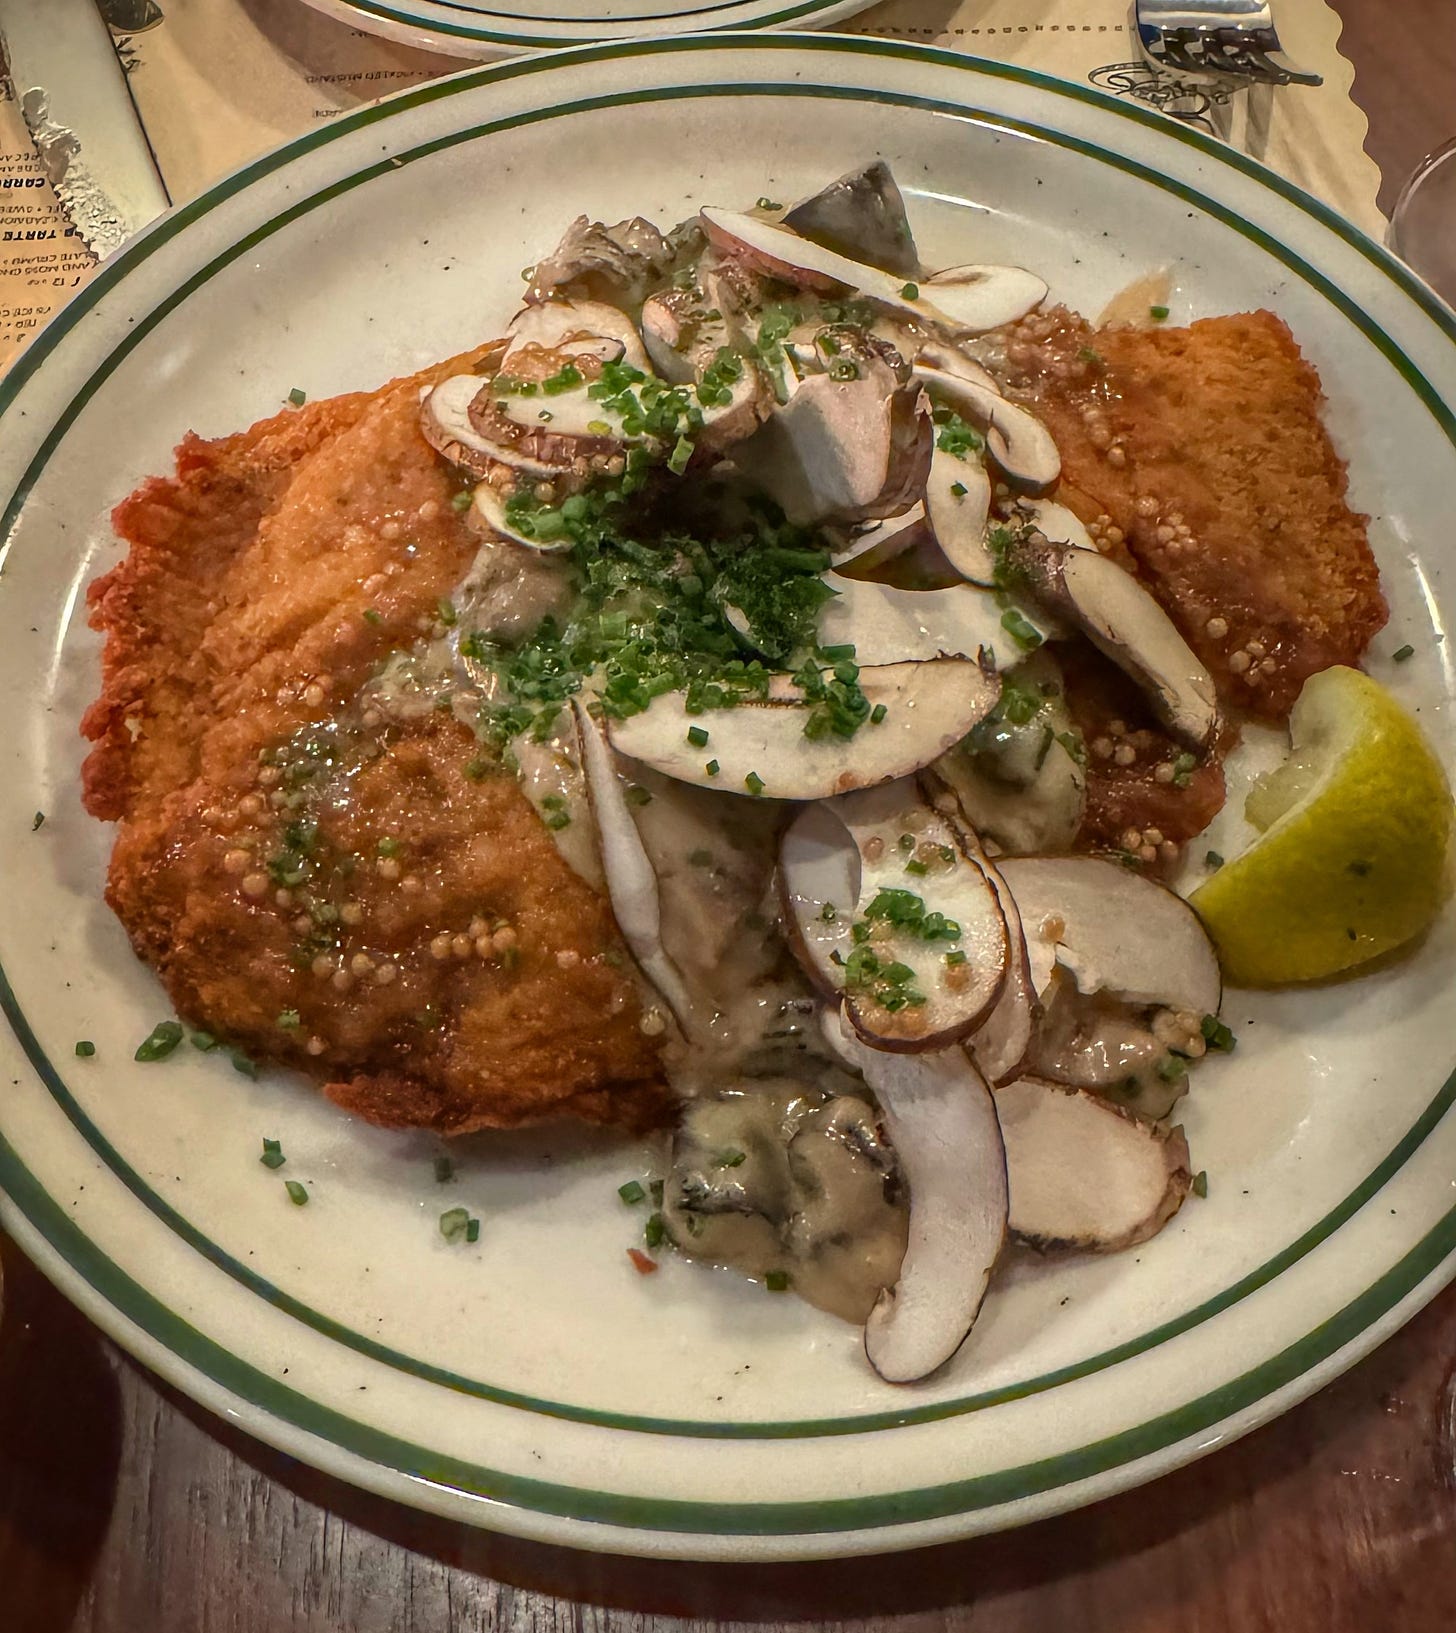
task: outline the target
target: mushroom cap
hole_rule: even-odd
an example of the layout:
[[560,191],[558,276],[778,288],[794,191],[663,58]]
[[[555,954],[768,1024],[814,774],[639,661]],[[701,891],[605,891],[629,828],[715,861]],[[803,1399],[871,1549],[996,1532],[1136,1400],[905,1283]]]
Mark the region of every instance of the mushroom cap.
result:
[[[685,691],[661,694],[641,713],[607,723],[616,750],[651,765],[668,776],[735,794],[797,800],[819,799],[890,780],[919,769],[965,735],[999,698],[999,684],[975,663],[955,658],[861,669],[858,685],[873,708],[883,702],[886,711],[879,724],[866,723],[849,740],[832,735],[812,740],[803,733],[810,710],[789,676],[773,676],[766,701],[748,701],[731,708],[690,714]],[[687,738],[690,729],[708,732],[708,741],[700,746]]]
[[1109,1252],[1132,1246],[1155,1235],[1179,1209],[1191,1185],[1189,1151],[1182,1129],[1166,1130],[1087,1090],[1025,1077],[994,1091],[1007,1163],[1010,1229],[1020,1238],[1041,1247]]
[[910,1199],[909,1237],[897,1282],[882,1294],[865,1325],[865,1355],[876,1372],[889,1383],[911,1383],[930,1376],[953,1357],[973,1328],[1005,1239],[1008,1205],[1006,1160],[994,1099],[974,1066],[959,1049],[911,1056],[888,1055],[851,1036],[840,1015],[831,1010],[824,1017],[825,1036],[844,1062],[859,1070],[879,1101],[888,1135],[908,1184]]
[[[1106,992],[1131,1004],[1165,1006],[1199,1015],[1218,1013],[1223,985],[1214,949],[1194,909],[1173,890],[1116,862],[1089,856],[1002,857],[997,865],[1017,904],[1036,966],[1038,949],[1052,946],[1056,962],[1068,970],[1082,993]],[[1043,991],[1049,977],[1042,953]]]

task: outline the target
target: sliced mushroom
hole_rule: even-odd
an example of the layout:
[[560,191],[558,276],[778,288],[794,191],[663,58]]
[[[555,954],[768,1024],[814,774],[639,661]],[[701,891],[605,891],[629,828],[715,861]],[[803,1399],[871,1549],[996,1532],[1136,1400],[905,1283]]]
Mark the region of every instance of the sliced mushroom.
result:
[[646,978],[658,991],[685,1033],[690,1029],[692,1013],[691,998],[680,970],[664,950],[658,881],[635,824],[608,738],[580,698],[573,700],[581,748],[581,761],[596,823],[609,899],[622,936]]
[[505,393],[490,399],[493,412],[525,433],[545,433],[553,438],[571,439],[585,456],[616,451],[629,444],[653,444],[657,439],[648,431],[629,431],[624,427],[622,411],[591,395],[589,382],[585,382],[550,397]]
[[926,512],[940,550],[959,574],[970,583],[988,588],[995,585],[996,563],[986,538],[992,491],[991,481],[983,463],[973,452],[964,457],[937,446],[932,456],[925,497]]
[[815,244],[785,227],[751,215],[705,207],[699,215],[710,242],[730,252],[746,256],[763,271],[797,287],[829,292],[848,287],[894,312],[954,335],[983,333],[1022,318],[1045,298],[1048,286],[1037,276],[1021,268],[992,266],[958,268],[943,282],[926,281],[935,288],[935,302],[920,295],[918,285]]
[[1221,999],[1221,977],[1215,952],[1194,910],[1176,892],[1114,861],[1083,856],[1001,858],[997,866],[1017,903],[1029,942],[1053,945],[1057,962],[1069,971],[1083,994],[1106,992],[1131,1004],[1162,1005],[1199,1016],[1217,1013]]
[[980,851],[976,856],[997,898],[1007,929],[1007,954],[1004,984],[995,1004],[980,1027],[966,1040],[965,1046],[985,1079],[995,1087],[1016,1077],[1025,1067],[1042,1011],[1033,979],[1026,940],[1015,900],[996,866]]
[[[684,692],[661,694],[642,713],[608,723],[610,738],[617,751],[651,765],[668,776],[731,793],[797,800],[817,799],[880,783],[917,770],[958,740],[995,704],[1000,686],[974,663],[956,658],[862,669],[858,683],[872,709],[883,703],[886,711],[878,724],[865,723],[852,738],[807,738],[803,732],[810,710],[788,676],[773,676],[767,700],[704,713],[689,713]],[[689,732],[707,732],[707,742],[690,740]]]
[[1159,1068],[1168,1063],[1177,1068],[1161,1081],[1169,1086],[1186,1083],[1186,1072],[1153,1030],[1149,1010],[1101,993],[1089,995],[1080,992],[1069,970],[1054,965],[1043,989],[1045,996],[1043,1015],[1027,1065],[1028,1073],[1060,1083],[1104,1091],[1134,1086],[1139,1090],[1159,1082]]
[[624,362],[645,372],[653,372],[637,328],[621,309],[596,301],[549,300],[525,306],[511,321],[506,332],[511,344],[500,364],[500,372],[510,375],[513,355],[526,346],[571,352],[597,341],[616,342],[615,348],[607,354],[597,349],[590,354]]
[[573,221],[553,251],[534,266],[524,299],[529,305],[564,296],[599,301],[626,307],[638,305],[649,288],[661,282],[684,246],[666,237],[652,224],[639,216],[610,226],[581,215]]
[[967,1056],[958,1050],[899,1057],[869,1048],[852,1036],[840,1016],[831,1011],[825,1017],[825,1034],[842,1058],[859,1070],[879,1101],[887,1130],[910,1192],[909,1238],[897,1282],[881,1296],[865,1325],[866,1356],[874,1370],[889,1383],[909,1383],[928,1377],[952,1358],[972,1330],[1005,1240],[1008,1211],[1007,1163],[993,1097]]
[[861,528],[842,531],[832,536],[845,539],[842,546],[831,551],[831,560],[836,570],[862,577],[873,577],[877,570],[917,547],[931,537],[923,502],[918,502],[904,511],[876,520]]
[[836,996],[843,984],[843,960],[852,948],[850,934],[860,890],[860,854],[832,805],[816,801],[803,807],[785,831],[781,841],[778,874],[779,894],[787,939],[804,971],[825,996]]
[[782,216],[782,224],[805,238],[846,257],[902,278],[916,277],[920,263],[902,195],[886,161],[878,159],[843,176],[792,207]]
[[1042,492],[1057,482],[1061,467],[1060,455],[1048,430],[1032,413],[964,375],[946,372],[916,363],[913,376],[933,398],[985,431],[987,451],[1009,481],[1031,491]]
[[892,411],[897,385],[890,367],[879,363],[850,380],[835,380],[826,374],[812,375],[799,383],[786,404],[770,417],[749,447],[741,450],[740,466],[782,508],[790,521],[806,526],[832,519],[858,519],[871,515],[890,481],[893,447]]
[[968,1036],[987,1020],[1003,989],[1009,948],[1007,927],[997,895],[977,857],[964,848],[963,835],[926,803],[918,783],[908,779],[838,798],[832,805],[859,854],[859,888],[842,975],[846,1017],[863,1040],[877,1048],[899,1052],[924,1052],[944,1049]]
[[1085,806],[1086,775],[1073,722],[1066,705],[1060,670],[1044,647],[1024,658],[1011,677],[1019,693],[1032,695],[1040,705],[1029,720],[1013,720],[999,707],[966,738],[930,768],[954,796],[966,821],[977,832],[992,840],[1001,852],[1019,856],[1070,849],[1080,828]]
[[1066,506],[1048,499],[1024,499],[1018,502],[1017,510],[1026,517],[1035,528],[1051,541],[1060,542],[1079,549],[1095,550],[1096,546],[1086,527],[1075,513]]
[[1013,535],[1009,548],[1014,563],[1026,574],[1036,598],[1080,628],[1094,644],[1144,690],[1157,713],[1172,733],[1196,751],[1205,751],[1219,733],[1220,719],[1213,680],[1158,602],[1126,571],[1099,553],[1052,541],[1033,529]]
[[470,413],[472,405],[489,387],[489,382],[474,374],[448,377],[427,393],[421,401],[420,426],[426,441],[445,458],[481,478],[505,465],[535,479],[549,479],[570,468],[569,458],[549,459],[517,449],[510,440],[489,437],[479,429]]
[[822,581],[836,592],[819,613],[817,640],[822,648],[853,645],[857,664],[873,666],[946,657],[973,658],[997,670],[1019,663],[1022,654],[1002,624],[1002,609],[991,593],[966,583],[935,590],[904,590],[883,583],[851,578],[832,571],[824,573]]
[[539,540],[519,530],[509,521],[505,498],[489,481],[482,481],[476,485],[472,497],[472,509],[476,520],[493,534],[510,542],[535,551],[551,554],[565,553],[571,549],[573,541],[566,535],[548,540]]
[[1015,1234],[1038,1247],[1110,1252],[1134,1245],[1154,1236],[1179,1209],[1191,1185],[1188,1147],[1181,1129],[1166,1131],[1085,1090],[1023,1078],[996,1090],[995,1103],[1005,1148],[1009,1188],[1009,1224]]
[[941,341],[929,341],[922,344],[914,359],[917,364],[959,377],[995,395],[1002,395],[1000,385],[989,371],[961,348]]

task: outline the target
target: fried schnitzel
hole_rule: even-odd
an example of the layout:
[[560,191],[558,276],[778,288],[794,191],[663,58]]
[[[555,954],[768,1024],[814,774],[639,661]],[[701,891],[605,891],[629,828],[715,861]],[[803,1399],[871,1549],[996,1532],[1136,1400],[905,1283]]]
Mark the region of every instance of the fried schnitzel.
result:
[[1264,720],[1283,721],[1308,676],[1334,664],[1356,664],[1388,616],[1363,518],[1346,504],[1347,472],[1321,420],[1321,380],[1281,320],[1267,310],[1202,319],[1184,328],[1094,327],[1063,308],[1034,313],[1013,331],[1005,354],[1014,382],[1051,431],[1062,457],[1063,496],[1164,604],[1228,702]]
[[669,1101],[608,904],[566,864],[512,776],[479,770],[471,731],[438,711],[379,725],[348,707],[382,660],[435,626],[479,545],[451,502],[458,485],[418,434],[418,394],[439,369],[366,393],[310,404],[213,443],[189,436],[178,451],[176,477],[151,479],[117,507],[113,521],[130,554],[90,589],[91,622],[106,635],[103,691],[83,722],[95,746],[85,765],[84,796],[91,814],[118,823],[107,894],[140,956],[157,969],[180,1014],[260,1059],[279,1058],[323,1080],[331,1097],[376,1122],[458,1132],[567,1115],[631,1125],[660,1120]]

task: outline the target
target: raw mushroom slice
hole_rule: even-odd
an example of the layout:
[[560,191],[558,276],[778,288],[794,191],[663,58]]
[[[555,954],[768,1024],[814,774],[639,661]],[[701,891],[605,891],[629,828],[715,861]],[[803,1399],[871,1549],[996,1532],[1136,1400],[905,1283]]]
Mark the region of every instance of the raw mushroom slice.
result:
[[815,244],[787,228],[752,215],[706,207],[699,214],[709,240],[721,249],[747,257],[761,270],[795,286],[829,293],[847,287],[900,315],[956,336],[983,333],[1018,320],[1039,305],[1048,291],[1044,281],[1022,268],[995,266],[956,268],[955,277],[935,286],[934,302],[920,295],[918,285]]
[[[907,775],[943,753],[992,708],[999,696],[999,684],[975,663],[955,658],[861,669],[859,685],[872,710],[883,704],[886,712],[878,724],[867,723],[850,739],[833,736],[811,739],[803,733],[811,709],[788,676],[773,676],[767,699],[701,713],[689,713],[686,692],[662,693],[641,713],[607,724],[614,748],[677,779],[736,794],[795,800],[819,799]],[[689,732],[708,734],[705,743],[691,740]]]
[[500,365],[500,372],[510,375],[512,354],[527,345],[553,350],[571,351],[576,341],[607,340],[619,342],[611,357],[651,374],[652,368],[637,329],[626,313],[603,302],[548,300],[524,307],[511,321],[506,330],[511,345]]
[[566,552],[572,548],[573,540],[567,534],[548,540],[539,540],[520,531],[511,524],[508,518],[505,497],[488,481],[482,481],[475,487],[472,497],[472,508],[475,518],[494,535],[534,551],[551,554]]
[[1001,993],[985,1021],[964,1043],[982,1075],[995,1087],[1016,1077],[1024,1069],[1041,1012],[1032,973],[1027,944],[1016,902],[997,867],[978,850],[977,857],[995,894],[1008,931],[1005,980]]
[[830,805],[817,802],[803,806],[784,833],[779,849],[778,886],[787,938],[804,971],[825,996],[837,996],[843,982],[842,961],[851,950],[850,929],[860,891],[860,856],[844,825]]
[[916,355],[915,362],[920,365],[957,376],[995,395],[1002,395],[1001,387],[992,374],[960,348],[943,342],[931,341],[923,344]]
[[945,372],[916,363],[912,376],[933,398],[985,431],[987,451],[1008,480],[1032,491],[1044,491],[1057,483],[1062,465],[1056,444],[1044,425],[1032,413],[964,375]]
[[955,1356],[974,1325],[1005,1241],[1008,1215],[1007,1166],[994,1097],[962,1051],[895,1057],[867,1047],[851,1036],[838,1013],[825,1015],[825,1035],[840,1058],[860,1071],[880,1103],[886,1130],[908,1185],[910,1200],[909,1238],[896,1284],[882,1293],[865,1325],[865,1352],[871,1367],[889,1383],[910,1383],[928,1377]]
[[1221,977],[1215,952],[1193,908],[1172,890],[1117,863],[1092,856],[1003,857],[997,865],[1017,904],[1030,945],[1040,941],[1055,947],[1056,961],[1069,971],[1082,994],[1105,992],[1133,1005],[1158,1005],[1198,1015],[1217,1014],[1221,1000]]
[[570,469],[570,459],[548,460],[524,454],[507,442],[485,437],[470,418],[470,406],[491,384],[477,375],[460,375],[447,378],[427,393],[421,401],[420,426],[425,439],[440,455],[481,478],[504,466],[538,479],[550,479]]
[[927,541],[931,535],[923,502],[919,502],[893,516],[878,519],[850,536],[842,547],[831,551],[831,561],[836,570],[853,570],[856,575],[870,577],[875,571]]
[[1063,543],[1075,548],[1096,551],[1096,546],[1088,530],[1077,515],[1066,506],[1048,499],[1022,499],[1016,509],[1028,518],[1032,525],[1050,541]]
[[573,700],[581,751],[581,762],[596,823],[609,900],[620,931],[645,977],[662,997],[685,1034],[689,1032],[693,1005],[683,976],[663,947],[660,896],[657,878],[639,834],[611,746],[601,728],[580,698]]
[[1136,1095],[1135,1109],[1143,1111],[1149,1088],[1173,1091],[1167,1107],[1186,1089],[1186,1073],[1181,1070],[1161,1077],[1158,1069],[1176,1063],[1167,1046],[1153,1031],[1150,1011],[1099,994],[1088,997],[1079,991],[1069,970],[1054,967],[1047,985],[1043,1014],[1026,1068],[1028,1074],[1079,1087]]
[[902,195],[886,161],[879,159],[848,173],[792,207],[782,216],[782,224],[805,238],[835,252],[904,279],[918,275],[918,255]]
[[[585,382],[548,398],[505,394],[493,400],[497,411],[505,420],[524,431],[539,432],[544,428],[553,436],[572,439],[580,444],[583,453],[608,452],[635,443],[651,445],[658,440],[647,431],[629,432],[625,429],[621,410],[589,395],[590,385]],[[549,420],[543,421],[542,414],[550,415]]]
[[1004,1142],[1009,1186],[1009,1224],[1014,1234],[1039,1247],[1111,1252],[1140,1243],[1155,1235],[1180,1208],[1191,1184],[1189,1151],[1181,1128],[1167,1131],[1086,1090],[1022,1078],[995,1091],[995,1103]]
[[890,482],[893,450],[893,404],[898,388],[891,369],[878,362],[852,379],[838,382],[826,374],[811,375],[798,384],[789,399],[762,427],[751,449],[742,449],[742,466],[795,524],[808,525],[836,518],[855,519],[869,515]]
[[994,842],[1000,852],[1019,856],[1070,850],[1082,823],[1085,806],[1086,771],[1079,756],[1080,742],[1066,703],[1062,672],[1044,645],[1022,660],[1010,679],[1019,693],[1033,696],[1038,706],[1029,719],[1008,719],[1004,710],[935,763],[929,771],[953,795],[963,818],[975,832]]
[[989,592],[966,583],[933,590],[907,590],[874,581],[849,578],[832,571],[822,574],[822,581],[837,593],[820,611],[816,639],[821,648],[853,645],[857,664],[866,667],[947,657],[974,658],[998,670],[1017,665],[1023,655],[1002,624],[1002,608]]
[[989,588],[995,585],[996,563],[986,538],[993,486],[982,462],[973,452],[964,457],[937,446],[932,455],[925,497],[926,512],[940,550],[956,571],[970,583]]
[[1114,561],[1095,552],[1052,541],[1032,530],[1013,535],[1010,549],[1015,564],[1026,573],[1035,597],[1079,627],[1108,658],[1139,685],[1170,732],[1199,753],[1207,749],[1219,733],[1220,719],[1213,679],[1162,607],[1140,583]]
[[995,891],[978,859],[964,850],[961,833],[926,803],[918,783],[908,779],[838,798],[832,805],[859,854],[859,887],[843,974],[846,1016],[861,1038],[876,1049],[918,1053],[944,1049],[968,1036],[987,1020],[1004,986],[1009,947],[1007,926]]

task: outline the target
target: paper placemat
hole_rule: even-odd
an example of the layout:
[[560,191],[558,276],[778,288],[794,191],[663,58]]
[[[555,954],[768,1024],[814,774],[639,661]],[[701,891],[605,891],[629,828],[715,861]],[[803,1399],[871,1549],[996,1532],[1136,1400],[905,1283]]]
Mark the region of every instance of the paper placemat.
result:
[[[180,203],[258,153],[359,105],[462,67],[459,59],[421,52],[365,34],[293,0],[99,0],[171,198]],[[1323,0],[1280,0],[1279,32],[1291,58],[1325,76],[1323,87],[1235,94],[1221,107],[1197,87],[1178,88],[1152,73],[1139,59],[1125,0],[891,0],[838,27],[871,35],[931,43],[1082,81],[1228,137],[1378,236],[1385,226],[1375,204],[1380,172],[1363,150],[1367,122],[1350,97],[1353,69],[1338,51],[1340,20]],[[0,372],[96,265],[94,258],[67,224],[35,156],[8,81],[0,78]]]

